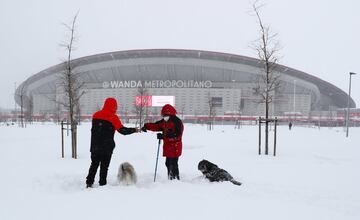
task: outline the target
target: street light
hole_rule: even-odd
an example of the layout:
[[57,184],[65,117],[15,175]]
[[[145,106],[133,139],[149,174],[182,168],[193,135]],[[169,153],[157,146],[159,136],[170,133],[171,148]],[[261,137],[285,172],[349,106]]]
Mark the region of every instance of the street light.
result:
[[348,137],[349,129],[349,110],[350,106],[349,108],[350,103],[351,87],[351,81],[352,75],[353,75],[357,74],[353,72],[349,72],[349,91],[348,96],[347,107],[346,122],[346,137]]
[[293,90],[294,88],[293,95],[293,112],[294,122],[296,119],[296,111],[295,113],[296,109],[296,80],[293,80]]
[[296,80],[292,81],[294,82],[294,86],[293,99],[293,111],[295,115],[296,103]]

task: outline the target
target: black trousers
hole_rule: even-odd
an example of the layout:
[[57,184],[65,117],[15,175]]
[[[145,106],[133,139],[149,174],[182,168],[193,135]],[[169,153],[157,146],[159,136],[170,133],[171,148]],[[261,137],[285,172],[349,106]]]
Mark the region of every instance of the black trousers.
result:
[[179,176],[178,159],[179,159],[178,157],[174,158],[171,158],[167,157],[166,160],[165,164],[167,168],[168,174],[168,179],[172,180],[176,178],[177,179],[179,180],[180,179]]
[[108,168],[111,160],[112,154],[105,154],[95,153],[91,153],[91,164],[90,166],[88,175],[86,179],[86,184],[89,185],[93,185],[97,170],[100,164],[100,172],[99,185],[106,185],[107,181],[106,178],[107,178]]

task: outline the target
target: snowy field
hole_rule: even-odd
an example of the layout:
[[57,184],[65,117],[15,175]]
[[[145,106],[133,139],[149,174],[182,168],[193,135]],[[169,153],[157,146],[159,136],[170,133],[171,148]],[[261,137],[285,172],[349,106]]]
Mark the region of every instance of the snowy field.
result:
[[[238,130],[234,130],[233,126],[215,126],[215,131],[207,131],[205,126],[186,124],[183,138],[184,146],[183,155],[179,161],[181,181],[168,181],[163,157],[159,158],[158,181],[153,182],[157,145],[156,135],[150,132],[125,136],[116,133],[116,146],[109,170],[108,185],[101,187],[97,185],[98,175],[94,189],[85,189],[85,179],[90,163],[90,123],[79,126],[79,160],[71,159],[70,144],[66,142],[66,159],[61,158],[60,126],[50,124],[29,125],[26,129],[0,126],[0,220],[34,219],[38,220],[93,219],[121,220],[138,219],[172,219],[197,219],[216,220],[243,219],[310,220],[332,219],[337,220],[360,219],[360,128],[350,128],[350,138],[346,139],[343,128],[308,128],[295,126],[290,132],[286,126],[278,128],[278,156],[257,156],[257,127],[245,126]],[[206,159],[225,169],[244,185],[236,186],[228,182],[218,183],[209,183],[196,168],[201,159]],[[125,161],[132,163],[138,173],[138,185],[128,187],[118,185],[116,178],[118,166]]]

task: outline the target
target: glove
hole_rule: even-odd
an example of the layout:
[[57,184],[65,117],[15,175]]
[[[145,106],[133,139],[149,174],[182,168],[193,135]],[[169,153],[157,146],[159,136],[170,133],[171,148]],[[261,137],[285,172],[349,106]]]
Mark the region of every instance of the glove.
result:
[[142,126],[141,131],[146,132],[147,132],[147,130],[144,126],[143,128]]
[[161,133],[157,133],[157,139],[160,139],[158,140],[163,139],[164,139],[164,135]]

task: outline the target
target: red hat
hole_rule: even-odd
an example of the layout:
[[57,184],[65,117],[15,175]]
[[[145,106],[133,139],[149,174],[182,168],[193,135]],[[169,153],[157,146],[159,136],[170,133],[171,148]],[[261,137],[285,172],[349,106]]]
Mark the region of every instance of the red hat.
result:
[[172,105],[168,104],[167,104],[163,106],[161,111],[161,115],[176,115],[177,111],[176,110]]

